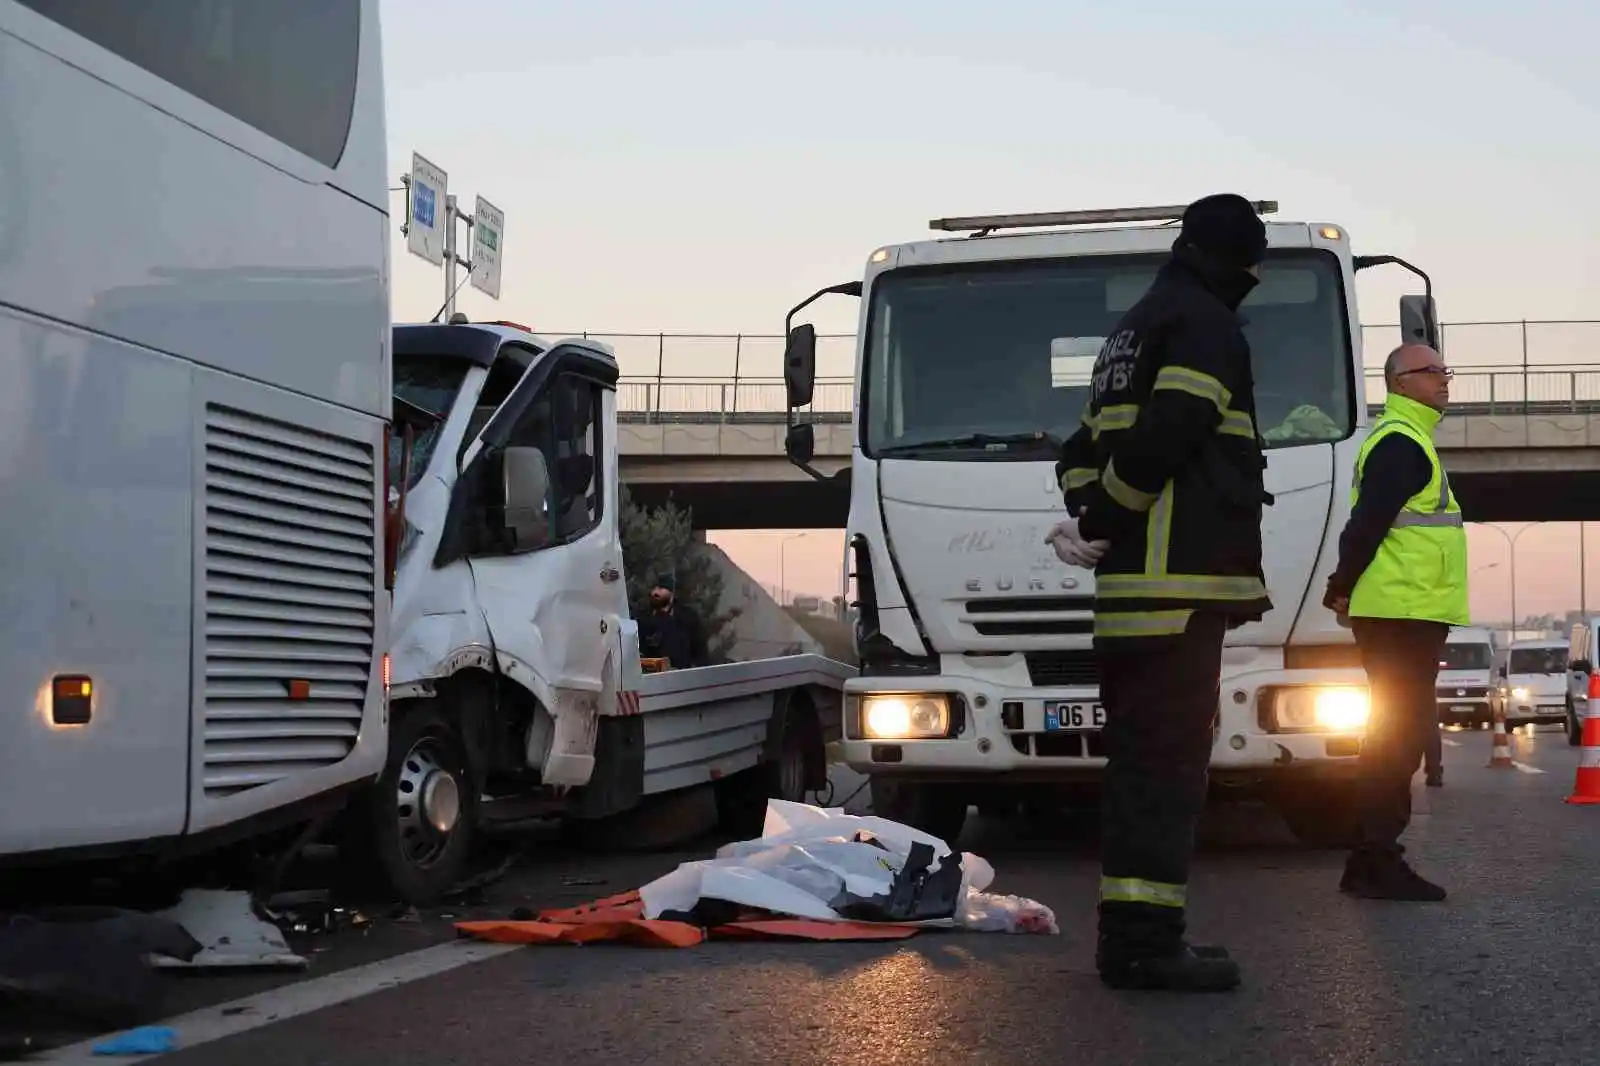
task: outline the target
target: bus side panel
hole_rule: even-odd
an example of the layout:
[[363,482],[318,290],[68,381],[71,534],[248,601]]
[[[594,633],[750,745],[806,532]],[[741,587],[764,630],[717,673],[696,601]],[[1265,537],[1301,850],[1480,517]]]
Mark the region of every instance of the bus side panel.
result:
[[388,753],[381,662],[388,645],[389,594],[381,581],[384,424],[369,416],[210,370],[196,369],[191,411],[185,413],[194,435],[193,676],[190,832],[200,832],[306,799],[340,786],[377,777]]
[[[336,172],[284,146],[256,151],[265,136],[80,36],[8,2],[0,2],[0,283],[0,301],[387,419],[390,410],[387,343],[390,328],[383,230],[386,216],[370,202],[388,194],[379,189],[359,200],[331,185]],[[357,130],[346,150],[371,153],[382,148],[373,131]],[[358,120],[377,121],[370,99],[379,87],[363,86]],[[340,171],[379,177],[377,159],[358,166],[352,158]],[[380,63],[363,65],[375,77]]]
[[[4,574],[5,639],[0,642],[0,693],[4,694],[5,726],[0,741],[0,854],[100,845],[176,834],[183,829],[187,805],[191,611],[191,369],[187,363],[0,308],[0,561]],[[80,725],[52,724],[52,678],[59,674],[88,676],[92,683],[90,721]]]

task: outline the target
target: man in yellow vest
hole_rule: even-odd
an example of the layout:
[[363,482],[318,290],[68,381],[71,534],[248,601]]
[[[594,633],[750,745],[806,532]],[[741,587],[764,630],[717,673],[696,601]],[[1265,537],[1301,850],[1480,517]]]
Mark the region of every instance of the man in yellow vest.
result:
[[1399,838],[1410,823],[1412,779],[1425,752],[1428,730],[1437,730],[1436,685],[1439,662],[1450,626],[1469,624],[1467,546],[1462,516],[1434,444],[1433,433],[1448,403],[1450,372],[1437,350],[1422,344],[1405,344],[1390,354],[1384,367],[1388,396],[1384,410],[1357,455],[1350,518],[1341,536],[1339,565],[1328,583],[1323,603],[1348,619],[1360,649],[1371,692],[1372,709],[1360,758],[1362,838],[1347,862],[1340,889],[1361,897],[1414,901],[1442,901],[1446,890],[1422,878],[1405,862]]

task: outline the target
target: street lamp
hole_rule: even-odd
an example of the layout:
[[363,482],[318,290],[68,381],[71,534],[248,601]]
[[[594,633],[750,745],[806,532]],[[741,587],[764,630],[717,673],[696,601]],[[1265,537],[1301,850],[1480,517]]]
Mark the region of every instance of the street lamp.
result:
[[1507,540],[1508,546],[1510,581],[1511,613],[1511,628],[1513,640],[1519,625],[1516,603],[1515,544],[1521,535],[1543,523],[1530,523],[1525,525],[1514,534],[1509,534],[1495,523],[1482,523],[1486,527],[1494,530]]
[[809,536],[812,531],[804,531],[784,536],[779,543],[779,552],[780,574],[779,592],[780,606],[787,606],[788,594],[786,579],[785,553],[788,542]]

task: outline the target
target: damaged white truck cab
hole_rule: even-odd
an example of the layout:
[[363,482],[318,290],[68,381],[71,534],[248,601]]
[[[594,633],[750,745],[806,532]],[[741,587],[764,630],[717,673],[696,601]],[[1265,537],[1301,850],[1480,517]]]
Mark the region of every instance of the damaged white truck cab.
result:
[[[864,280],[825,289],[790,312],[790,320],[823,292],[863,296],[856,356],[848,536],[858,600],[861,675],[847,683],[844,754],[850,766],[871,776],[876,811],[955,839],[971,805],[1003,809],[1066,785],[1093,785],[1104,770],[1101,706],[1092,647],[1094,574],[1060,564],[1043,535],[1065,513],[1054,470],[1058,442],[1080,422],[1096,357],[1119,318],[1143,294],[1170,251],[1181,206],[937,220],[932,228],[970,235],[885,247],[871,254]],[[1399,260],[1354,257],[1344,230],[1334,225],[1268,222],[1269,248],[1258,286],[1240,310],[1253,353],[1259,426],[1268,454],[1264,571],[1275,609],[1227,637],[1211,780],[1272,800],[1302,841],[1334,843],[1349,838],[1354,821],[1352,778],[1367,712],[1366,683],[1351,635],[1320,602],[1348,510],[1355,457],[1368,424],[1354,274],[1367,266]],[[786,377],[791,410],[809,404],[815,377],[815,334],[810,325],[787,328]],[[1408,336],[1438,341],[1430,294],[1402,299],[1402,325]],[[790,418],[789,457],[810,471],[813,429]]]
[[624,580],[618,504],[617,363],[609,347],[591,340],[549,341],[513,324],[402,325],[394,327],[394,443],[389,457],[390,495],[399,541],[391,645],[389,765],[366,801],[361,833],[373,867],[402,898],[433,899],[460,877],[478,827],[550,816],[593,821],[631,810],[647,796],[712,785],[722,814],[759,814],[769,794],[796,800],[826,782],[825,746],[838,732],[844,665],[811,654],[644,674]]

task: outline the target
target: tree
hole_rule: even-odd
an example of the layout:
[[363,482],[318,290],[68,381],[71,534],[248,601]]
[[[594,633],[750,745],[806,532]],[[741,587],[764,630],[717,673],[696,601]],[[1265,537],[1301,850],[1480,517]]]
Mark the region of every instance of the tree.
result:
[[729,625],[739,615],[737,608],[725,611],[721,607],[724,590],[723,578],[694,534],[691,512],[668,500],[663,506],[651,509],[633,503],[625,485],[620,488],[619,525],[629,605],[633,617],[640,618],[649,613],[649,593],[656,576],[670,573],[676,580],[676,597],[704,622],[712,662],[724,662],[734,641]]

